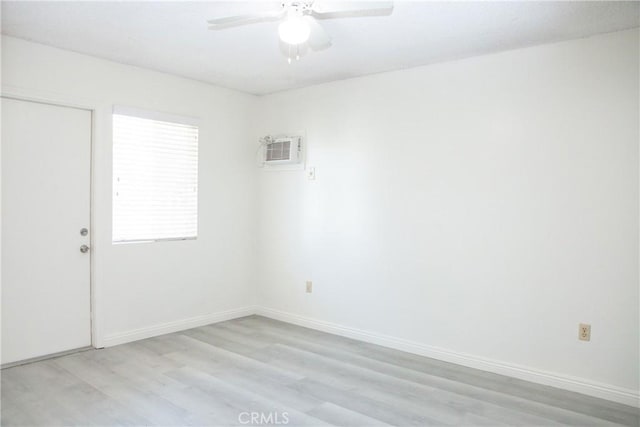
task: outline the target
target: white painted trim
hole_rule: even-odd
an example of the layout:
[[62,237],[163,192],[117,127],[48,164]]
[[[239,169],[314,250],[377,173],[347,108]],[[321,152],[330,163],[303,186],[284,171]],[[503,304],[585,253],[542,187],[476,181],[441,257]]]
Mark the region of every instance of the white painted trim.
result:
[[635,407],[640,407],[640,395],[638,391],[595,382],[585,379],[536,369],[483,358],[427,345],[411,341],[315,319],[265,307],[257,307],[255,314],[293,324],[395,349],[472,368],[516,378],[539,384],[550,386],[616,402]]
[[113,105],[113,114],[129,116],[157,121],[162,121],[176,123],[184,125],[199,127],[201,122],[199,118],[183,116],[170,113],[152,111],[138,108],[121,105]]
[[79,99],[76,97],[70,97],[68,94],[52,91],[12,85],[2,84],[1,89],[2,96],[18,98],[22,100],[44,103],[50,103],[56,105],[80,109],[91,110],[95,110],[96,106],[100,104],[99,100],[85,98]]
[[104,338],[103,343],[104,347],[109,347],[152,337],[184,330],[242,317],[253,315],[256,311],[256,307],[252,306],[246,307],[193,317],[132,330],[108,335]]

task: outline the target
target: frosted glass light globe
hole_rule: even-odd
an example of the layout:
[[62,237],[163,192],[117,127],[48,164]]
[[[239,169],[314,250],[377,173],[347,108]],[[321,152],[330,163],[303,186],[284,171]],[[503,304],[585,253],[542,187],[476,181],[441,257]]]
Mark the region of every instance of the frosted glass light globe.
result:
[[280,39],[285,43],[292,45],[302,44],[308,40],[310,33],[310,28],[307,22],[301,17],[289,17],[279,25],[278,31]]

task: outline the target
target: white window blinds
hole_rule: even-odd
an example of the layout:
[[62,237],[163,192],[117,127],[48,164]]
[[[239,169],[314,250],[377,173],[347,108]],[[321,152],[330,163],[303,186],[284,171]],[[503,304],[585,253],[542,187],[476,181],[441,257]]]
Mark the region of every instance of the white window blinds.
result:
[[113,117],[113,242],[124,242],[196,238],[198,225],[198,128],[196,123],[190,119],[134,110],[122,107],[115,107]]

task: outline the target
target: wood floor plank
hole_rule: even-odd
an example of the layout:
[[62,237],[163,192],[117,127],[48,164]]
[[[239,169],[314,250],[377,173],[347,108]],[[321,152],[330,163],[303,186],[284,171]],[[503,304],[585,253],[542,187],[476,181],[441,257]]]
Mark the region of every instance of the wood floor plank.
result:
[[345,408],[353,412],[368,416],[384,423],[394,425],[419,426],[430,426],[453,425],[435,416],[425,416],[406,407],[399,407],[387,402],[372,399],[363,395],[356,389],[345,390],[343,389],[337,389],[328,385],[311,379],[304,379],[289,386],[301,393],[307,394]]
[[[127,378],[117,373],[114,369],[103,362],[98,362],[92,358],[89,352],[56,359],[54,362],[66,370],[124,406],[133,413],[147,420],[148,423],[179,425],[186,415],[185,411],[160,397],[137,386]],[[126,362],[116,362],[114,366]]]
[[228,406],[236,409],[236,419],[240,420],[241,413],[254,413],[263,414],[267,417],[273,417],[278,416],[282,418],[286,414],[292,425],[309,426],[330,425],[295,408],[288,406],[279,400],[276,396],[264,397],[231,381],[225,381],[206,373],[187,367],[183,367],[167,374],[173,378],[197,388],[207,393],[216,401],[223,402]]
[[226,369],[215,372],[213,375],[217,378],[247,389],[265,398],[272,398],[276,395],[278,400],[289,407],[295,408],[304,412],[309,411],[323,404],[324,402],[305,394],[297,393],[287,386],[296,381],[281,381],[275,380],[271,375],[263,375],[258,371],[253,371],[249,372],[239,368],[230,366]]
[[238,352],[237,346],[233,343],[230,350],[224,343],[219,342],[215,345],[208,342],[208,334],[203,332],[202,334],[198,334],[183,336],[179,338],[185,342],[189,342],[190,346],[189,350],[185,352],[168,353],[165,357],[174,359],[187,358],[188,362],[185,363],[197,364],[205,372],[212,373],[227,369],[229,367],[236,367],[248,372],[257,372],[262,376],[268,376],[277,381],[292,381],[300,379],[300,375],[287,370],[281,369],[275,366],[269,365],[250,357],[254,352],[254,350],[241,347],[242,352]]
[[640,425],[639,409],[623,405],[398,351],[257,316],[242,318],[100,350],[88,351],[1,370],[2,426],[98,425],[159,426],[242,426],[253,417],[262,417],[262,425],[285,419],[293,426],[455,425],[468,426],[542,426],[565,425],[587,426]]
[[390,425],[357,412],[351,411],[347,409],[329,402],[324,402],[323,404],[307,412],[315,417],[336,425],[348,427],[363,427],[390,426]]
[[[442,424],[455,424],[469,414],[480,416],[489,416],[498,423],[503,422],[513,425],[549,425],[558,424],[554,420],[523,411],[517,411],[485,401],[467,397],[464,393],[452,393],[435,387],[395,378],[357,366],[352,366],[325,360],[319,356],[298,351],[283,345],[275,345],[272,349],[257,356],[273,364],[301,373],[319,384],[330,385],[336,390],[357,391],[359,395],[369,397],[378,402],[385,403],[391,402],[397,407],[404,407],[406,413],[434,418]],[[570,425],[580,425],[575,419],[571,419]]]
[[[461,406],[465,402],[477,407],[479,402],[484,402],[480,410],[484,411],[493,406],[501,406],[506,408],[517,406],[526,414],[531,415],[528,422],[541,421],[541,415],[552,421],[560,422],[571,425],[602,425],[608,423],[601,419],[580,413],[576,413],[504,393],[500,393],[487,390],[468,384],[410,369],[394,364],[379,361],[363,355],[356,354],[317,344],[312,341],[297,338],[293,339],[283,335],[270,334],[275,340],[289,348],[307,352],[333,360],[334,366],[354,366],[357,370],[366,369],[372,372],[365,372],[360,376],[369,380],[380,374],[438,389],[438,392],[430,392],[430,399],[438,399],[444,390],[452,392],[442,400],[451,399],[451,393],[455,393],[460,396],[453,399]],[[394,383],[383,376],[378,388],[384,391],[393,390],[388,387]],[[478,414],[475,409],[467,408],[467,411]],[[369,390],[375,388],[377,384],[370,384]],[[418,388],[414,395],[423,394]],[[401,392],[406,394],[410,391],[405,388]],[[472,398],[473,400],[462,398],[462,396]],[[482,400],[476,398],[481,394]]]
[[351,339],[304,328],[270,319],[265,320],[248,317],[241,320],[243,325],[251,325],[264,334],[280,334],[280,336],[288,336],[301,343],[311,341],[317,346],[344,351],[409,369],[419,371],[458,382],[548,405],[587,415],[592,417],[626,425],[637,426],[638,410],[628,406],[554,388],[457,365],[391,349]]

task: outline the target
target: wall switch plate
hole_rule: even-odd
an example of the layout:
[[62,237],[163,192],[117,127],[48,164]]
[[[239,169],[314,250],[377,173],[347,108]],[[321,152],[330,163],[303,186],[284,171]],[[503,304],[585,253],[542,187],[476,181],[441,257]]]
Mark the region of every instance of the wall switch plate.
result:
[[308,167],[307,172],[307,176],[308,180],[315,180],[316,176],[315,169],[315,167]]
[[579,324],[579,340],[586,341],[590,341],[591,325],[587,324],[581,324],[583,323]]
[[312,293],[312,281],[306,281],[306,293]]

